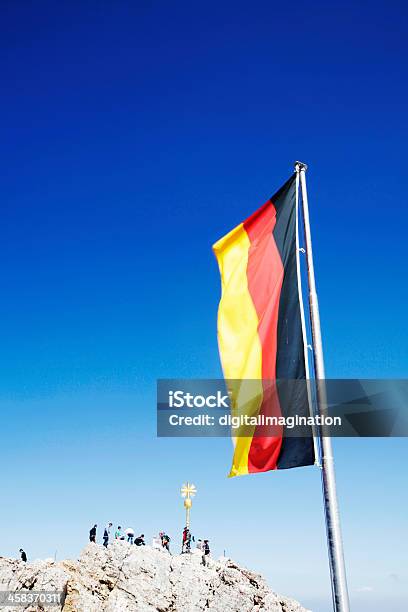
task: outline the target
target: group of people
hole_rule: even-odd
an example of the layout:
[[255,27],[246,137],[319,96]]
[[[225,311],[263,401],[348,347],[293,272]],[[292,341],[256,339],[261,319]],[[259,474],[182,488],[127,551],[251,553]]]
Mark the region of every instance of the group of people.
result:
[[[140,546],[145,545],[144,534],[140,534],[139,536],[135,537],[135,532],[132,528],[128,528],[123,531],[121,526],[119,525],[114,533],[114,540],[127,540],[128,543],[133,544]],[[108,546],[111,535],[111,529],[113,525],[110,521],[104,528],[103,537],[103,546],[106,547]],[[96,543],[97,531],[97,524],[94,524],[89,533],[89,541],[95,543]]]
[[[145,545],[145,537],[143,533],[135,538],[135,531],[131,528],[124,529],[119,525],[114,533],[114,539],[123,541],[126,540],[130,544],[134,544],[137,546],[141,546]],[[187,526],[183,529],[182,540],[182,553],[191,553],[191,543],[196,541]],[[153,546],[156,548],[162,548],[166,550],[170,553],[170,537],[163,531],[161,531],[158,538],[153,538]],[[206,558],[210,553],[209,540],[204,540],[198,539],[196,547],[202,552],[202,564],[206,565]],[[104,527],[103,538],[103,546],[106,547],[108,546],[111,534],[112,522],[110,522]],[[89,542],[96,543],[98,525],[95,523],[89,532]],[[19,550],[21,560],[27,563],[27,554],[21,547]]]
[[[145,545],[145,537],[143,533],[135,538],[135,531],[131,528],[124,529],[119,525],[114,533],[114,540],[126,541],[130,544],[141,546]],[[183,530],[182,539],[182,553],[191,553],[191,543],[196,541],[191,533],[189,527],[186,526]],[[170,537],[163,531],[161,531],[158,538],[153,538],[153,548],[162,548],[170,552]],[[198,539],[195,547],[202,552],[202,564],[207,565],[207,558],[210,554],[209,539],[204,540]],[[110,522],[104,527],[103,538],[103,546],[107,547],[111,537],[112,522]],[[96,544],[97,532],[97,524],[94,524],[89,533],[89,541]]]
[[[182,540],[182,553],[191,553],[191,543],[196,541],[195,539],[187,526],[183,529]],[[210,554],[209,539],[198,539],[197,542],[196,547],[202,554],[202,563],[205,567],[207,564],[207,558]]]
[[[114,540],[126,541],[130,544],[134,544],[137,546],[141,546],[145,545],[145,537],[143,533],[136,537],[135,536],[135,532],[133,528],[128,528],[122,531],[122,527],[119,525],[114,533]],[[111,529],[113,525],[110,521],[104,528],[103,537],[103,546],[107,547],[109,543],[111,535]],[[164,532],[159,532],[159,539],[161,546],[170,552],[170,537]],[[97,523],[90,529],[89,536],[89,541],[96,543],[97,531]]]

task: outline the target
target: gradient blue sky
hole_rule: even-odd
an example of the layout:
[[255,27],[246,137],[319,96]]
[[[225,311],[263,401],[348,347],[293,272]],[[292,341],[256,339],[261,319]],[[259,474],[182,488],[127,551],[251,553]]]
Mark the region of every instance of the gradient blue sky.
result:
[[[280,3],[42,2],[4,1],[1,13],[1,212],[0,397],[2,406],[0,554],[14,556],[22,545],[30,557],[77,556],[93,522],[132,525],[149,536],[164,527],[176,541],[184,519],[178,488],[186,478],[194,481],[199,490],[193,509],[193,531],[210,538],[216,555],[225,551],[239,561],[264,573],[274,589],[297,598],[317,612],[331,609],[318,469],[312,468],[226,480],[232,451],[229,440],[157,440],[155,436],[155,382],[158,377],[215,377],[220,375],[215,326],[220,281],[210,244],[264,202],[287,178],[297,158],[309,163],[308,183],[327,372],[330,377],[407,377],[406,270],[407,12],[405,2]],[[352,610],[403,612],[407,604],[406,506],[406,440],[355,440],[335,440],[335,451]]]

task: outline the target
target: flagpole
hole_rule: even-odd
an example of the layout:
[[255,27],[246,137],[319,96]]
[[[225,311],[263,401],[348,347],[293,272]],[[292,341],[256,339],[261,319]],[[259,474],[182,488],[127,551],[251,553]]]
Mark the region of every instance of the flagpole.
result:
[[[330,435],[323,435],[320,429],[321,454],[322,486],[331,581],[334,612],[350,612],[340,521],[337,497],[333,453]],[[295,162],[295,171],[299,175],[302,195],[302,205],[309,292],[309,300],[312,334],[314,366],[317,390],[317,406],[319,414],[325,414],[327,407],[327,402],[320,319],[315,279],[306,182],[306,175],[307,165],[301,162]]]

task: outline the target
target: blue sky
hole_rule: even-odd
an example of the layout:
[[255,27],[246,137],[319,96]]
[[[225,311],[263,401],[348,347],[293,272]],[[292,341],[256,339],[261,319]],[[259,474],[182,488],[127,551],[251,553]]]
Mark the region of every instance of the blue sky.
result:
[[[406,4],[401,2],[333,3],[316,2],[289,7],[273,2],[242,3],[86,2],[77,3],[4,2],[1,22],[2,113],[1,164],[2,210],[0,228],[2,298],[0,304],[0,397],[2,406],[0,554],[13,555],[24,545],[30,557],[77,556],[93,522],[129,524],[149,535],[164,527],[176,541],[184,519],[178,488],[186,478],[194,481],[199,490],[192,513],[196,535],[209,535],[216,555],[225,549],[240,562],[265,574],[275,590],[297,597],[316,612],[327,612],[330,598],[318,471],[312,468],[226,480],[232,451],[228,440],[157,440],[155,436],[155,380],[160,377],[212,377],[220,375],[215,325],[220,280],[210,245],[267,199],[287,179],[296,158],[307,162],[310,206],[327,375],[331,377],[407,377],[406,192]],[[406,440],[355,440],[335,440],[336,461],[350,589],[354,610],[375,612],[391,601],[393,612],[406,609],[406,560],[400,544],[406,534]]]

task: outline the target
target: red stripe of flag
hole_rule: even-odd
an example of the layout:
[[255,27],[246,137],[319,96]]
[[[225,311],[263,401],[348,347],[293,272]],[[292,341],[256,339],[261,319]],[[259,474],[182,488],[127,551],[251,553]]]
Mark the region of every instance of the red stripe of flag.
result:
[[[263,399],[260,409],[260,414],[267,416],[281,416],[279,401],[275,385],[270,382],[276,380],[276,363],[278,322],[280,295],[284,273],[283,265],[273,236],[273,232],[276,222],[276,209],[270,200],[243,223],[251,243],[249,251],[247,270],[248,287],[259,319],[258,332],[262,348],[262,363]],[[262,435],[264,426],[257,426],[251,444],[248,457],[248,472],[255,472],[276,469],[282,442],[282,436],[272,436]]]

